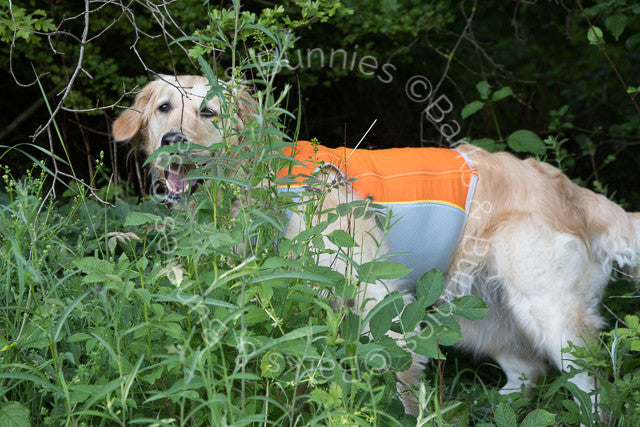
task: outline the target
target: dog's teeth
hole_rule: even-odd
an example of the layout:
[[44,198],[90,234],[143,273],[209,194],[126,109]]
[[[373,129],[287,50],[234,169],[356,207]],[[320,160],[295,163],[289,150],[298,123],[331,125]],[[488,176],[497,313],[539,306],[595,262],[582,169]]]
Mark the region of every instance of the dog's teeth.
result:
[[172,192],[170,192],[165,195],[165,200],[168,202],[173,204],[178,203],[181,201],[181,194]]

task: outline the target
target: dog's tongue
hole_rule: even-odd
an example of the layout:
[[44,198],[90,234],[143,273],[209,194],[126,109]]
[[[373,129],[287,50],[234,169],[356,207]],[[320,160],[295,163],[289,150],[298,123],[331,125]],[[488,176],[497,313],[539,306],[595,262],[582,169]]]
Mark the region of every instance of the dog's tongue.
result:
[[181,193],[184,191],[183,186],[184,182],[181,182],[181,175],[178,171],[170,170],[165,171],[165,175],[167,186],[170,192],[175,193]]
[[197,180],[187,180],[183,181],[184,175],[185,177],[191,168],[182,166],[172,167],[165,171],[165,176],[166,182],[169,192],[174,193],[181,193],[188,192],[190,188],[195,187]]

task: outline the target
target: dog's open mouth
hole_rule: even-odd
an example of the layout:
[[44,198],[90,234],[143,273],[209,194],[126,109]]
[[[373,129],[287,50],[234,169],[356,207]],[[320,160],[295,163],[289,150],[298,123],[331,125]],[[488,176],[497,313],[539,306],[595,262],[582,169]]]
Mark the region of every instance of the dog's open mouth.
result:
[[171,201],[179,201],[182,194],[187,193],[194,190],[200,181],[196,179],[185,179],[189,172],[196,168],[194,164],[171,164],[168,168],[164,170],[165,182],[168,192],[167,198]]

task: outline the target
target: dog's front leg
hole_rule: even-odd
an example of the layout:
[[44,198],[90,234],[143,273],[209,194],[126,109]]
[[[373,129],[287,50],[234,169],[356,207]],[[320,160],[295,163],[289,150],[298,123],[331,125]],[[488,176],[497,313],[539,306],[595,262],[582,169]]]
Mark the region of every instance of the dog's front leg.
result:
[[[319,255],[318,263],[334,270],[359,283],[359,289],[352,306],[354,311],[365,320],[370,311],[391,292],[401,290],[396,280],[379,280],[374,283],[359,282],[357,269],[351,262],[360,265],[377,260],[383,255],[389,252],[384,241],[384,234],[377,225],[373,216],[357,215],[348,214],[337,218],[324,229],[324,249]],[[314,226],[327,218],[326,212],[330,212],[340,204],[355,201],[358,196],[353,193],[348,185],[337,185],[321,196],[319,206],[311,221],[298,211],[292,214],[284,236],[291,239],[310,226]],[[399,346],[408,350],[413,358],[408,369],[397,374],[397,387],[407,413],[414,414],[418,413],[418,400],[415,393],[427,359],[414,353],[406,347],[405,334],[388,331],[386,335],[395,340]],[[325,236],[338,230],[349,232],[357,245],[344,251]],[[404,293],[403,298],[405,307],[413,299],[410,295]],[[369,325],[365,325],[361,333],[369,334]]]

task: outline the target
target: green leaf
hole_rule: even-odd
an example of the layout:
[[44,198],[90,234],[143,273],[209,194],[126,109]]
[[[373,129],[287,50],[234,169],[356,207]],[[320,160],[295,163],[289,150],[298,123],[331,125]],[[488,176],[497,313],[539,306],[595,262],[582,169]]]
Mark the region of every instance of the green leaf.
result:
[[479,93],[481,98],[487,100],[490,92],[490,86],[488,82],[486,81],[480,81],[476,86],[476,88]]
[[21,381],[21,382],[30,383],[30,385],[36,385],[48,392],[57,393],[63,393],[63,391],[58,388],[46,379],[45,375],[33,368],[23,365],[19,365],[16,367],[23,369],[30,370],[34,374],[22,372],[4,372],[0,371],[0,380],[9,379],[13,379]]
[[339,247],[345,247],[349,248],[353,247],[357,247],[358,245],[352,236],[344,230],[339,229],[335,230],[328,234],[326,236],[329,241]]
[[222,248],[231,246],[238,243],[229,233],[216,232],[212,232],[207,234],[207,242],[210,246],[208,247],[215,248]]
[[610,6],[607,2],[600,2],[598,3],[597,3],[593,6],[589,7],[585,7],[585,14],[589,17],[594,17],[603,12]]
[[91,336],[85,333],[81,332],[73,334],[72,335],[67,338],[66,338],[65,342],[69,343],[80,342],[84,341],[91,338]]
[[414,330],[420,321],[424,318],[426,306],[423,299],[419,299],[408,304],[403,311],[400,320],[402,327],[405,332],[410,332]]
[[452,314],[471,320],[480,320],[486,317],[488,310],[486,303],[479,297],[472,295],[468,295],[453,300],[437,307],[438,311],[445,314]]
[[494,419],[497,427],[517,427],[517,422],[515,413],[512,408],[505,404],[506,403],[502,403],[494,410]]
[[71,392],[70,399],[74,404],[80,403],[91,397],[94,393],[100,389],[100,385],[78,384],[70,384],[69,388]]
[[336,212],[339,216],[343,216],[347,215],[351,213],[359,207],[363,207],[367,206],[371,203],[366,200],[356,200],[351,202],[345,203],[341,203],[336,206]]
[[545,427],[555,425],[555,414],[549,412],[545,410],[539,409],[535,409],[528,414],[521,423],[520,427]]
[[284,278],[306,280],[313,282],[326,283],[333,284],[336,280],[336,276],[329,274],[320,274],[308,271],[290,271],[284,270],[282,271],[278,271],[260,276],[252,279],[247,282],[248,284],[259,283],[268,280]]
[[[153,396],[146,399],[144,403],[152,402],[158,399],[164,399],[169,398],[176,402],[181,400],[183,398],[190,400],[196,400],[199,398],[198,393],[194,391],[204,387],[204,382],[200,376],[195,375],[187,379],[180,379],[174,382],[170,388],[162,391],[152,391]],[[248,379],[251,380],[260,378],[255,376],[241,373],[237,373],[226,377],[230,381],[232,377]],[[113,381],[122,381],[117,379]]]
[[360,327],[361,321],[360,317],[356,314],[350,311],[345,314],[345,317],[340,328],[341,334],[347,343],[356,342],[360,336]]
[[247,312],[244,316],[244,321],[246,325],[261,323],[266,321],[270,318],[268,314],[263,308],[256,306],[252,305],[247,307],[248,308]]
[[73,301],[65,310],[58,320],[58,324],[53,335],[54,342],[58,342],[61,330],[65,324],[66,320],[70,314],[73,309],[88,295],[90,291],[86,291]]
[[[439,345],[446,346],[451,346],[462,340],[463,337],[458,329],[459,328],[454,329],[448,326],[443,324],[444,325],[437,325],[432,328],[430,333],[436,338]],[[427,332],[427,328],[423,331]]]
[[417,354],[422,355],[428,357],[432,359],[440,359],[444,360],[445,358],[440,351],[435,337],[431,336],[425,337],[421,337],[420,334],[413,336],[406,339],[407,347]]
[[385,335],[388,330],[390,329],[393,317],[392,308],[390,307],[384,307],[371,316],[369,324],[369,330],[375,340]]
[[73,264],[85,273],[101,272],[106,274],[108,273],[112,273],[114,269],[114,265],[113,262],[93,257],[84,257],[73,261]]
[[370,312],[370,313],[364,321],[369,323],[369,329],[373,337],[377,339],[383,336],[391,327],[392,319],[399,315],[404,305],[401,294],[397,292],[393,292],[386,295]]
[[[301,338],[308,339],[312,336],[318,334],[325,332],[328,328],[325,326],[306,326],[295,329],[281,337],[272,340],[266,344],[260,347],[257,347],[253,352],[248,355],[248,357],[253,357],[258,354],[260,354],[273,347],[277,347],[283,351],[291,345],[290,341],[293,341]],[[348,312],[347,316],[352,315],[359,319],[360,317],[351,312]]]
[[537,155],[543,155],[546,151],[546,147],[543,141],[534,133],[528,130],[517,130],[507,137],[507,145],[513,150],[517,152],[531,153]]
[[220,84],[213,70],[209,64],[202,56],[199,52],[196,52],[196,57],[204,76],[206,77],[209,83],[210,87],[209,91],[203,100],[201,105],[203,106],[212,98],[217,96],[219,100],[222,107],[223,111],[227,111],[227,103],[223,88]]
[[577,403],[574,400],[566,399],[562,401],[562,406],[566,409],[566,413],[562,417],[562,421],[571,424],[578,424],[580,420],[580,409]]
[[150,304],[151,298],[151,294],[147,289],[139,288],[133,288],[133,293],[139,301],[146,305]]
[[283,371],[285,367],[286,363],[285,359],[280,352],[273,350],[269,350],[262,358],[260,364],[261,373],[262,377],[267,378],[273,379],[278,377]]
[[[569,381],[563,381],[559,384],[564,387],[571,392],[575,401],[580,405],[582,414],[591,414],[593,407],[591,399],[588,393],[582,390],[576,385]],[[569,375],[575,375],[575,371]],[[551,387],[547,394],[548,395],[551,390]]]
[[337,205],[336,209],[336,213],[340,216],[344,216],[350,213],[352,209],[352,205],[348,203],[342,203]]
[[587,38],[590,44],[595,45],[605,44],[604,43],[604,39],[602,30],[600,28],[596,26],[591,26],[593,27],[590,27],[587,33]]
[[363,345],[358,346],[356,354],[361,360],[363,360],[368,367],[379,370],[388,367],[389,363],[389,356],[386,351],[383,347],[377,344],[372,343],[368,343]]
[[463,338],[459,331],[443,324],[441,325],[428,325],[416,335],[409,337],[406,341],[408,347],[418,354],[433,358],[445,360],[445,356],[439,351],[439,345],[446,346],[451,346],[458,342]]
[[401,263],[385,261],[374,261],[361,264],[357,269],[360,280],[369,283],[374,283],[381,279],[393,279],[401,277],[405,275],[411,271],[402,264]]
[[168,336],[172,338],[177,339],[183,338],[183,332],[182,328],[179,324],[174,322],[160,321],[153,321],[149,323],[156,329],[161,329],[166,331]]
[[156,224],[162,222],[162,218],[160,216],[148,213],[142,212],[130,212],[126,217],[124,225],[127,226],[138,226],[146,224]]
[[391,368],[398,371],[404,371],[410,367],[412,359],[410,353],[399,346],[397,341],[387,336],[380,338],[377,342],[384,350],[387,356],[390,360]]
[[444,288],[444,279],[442,273],[436,269],[432,269],[421,276],[416,285],[416,294],[418,299],[424,301],[424,306],[425,308],[434,304],[440,297]]
[[114,390],[118,388],[122,385],[122,378],[116,378],[106,384],[102,385],[101,384],[99,389],[94,392],[90,400],[85,403],[85,408],[89,408],[102,399],[106,395]]
[[637,33],[627,38],[625,42],[625,47],[629,50],[634,50],[636,46],[636,45],[640,44],[640,33]]
[[[447,423],[443,425],[463,426],[467,426],[470,424],[469,415],[469,408],[468,404],[458,401],[454,401],[442,409],[443,416],[443,420]],[[479,423],[474,423],[474,427],[480,427]]]
[[465,119],[483,108],[485,104],[485,102],[477,100],[476,100],[464,106],[461,112],[461,115],[462,119]]
[[610,31],[617,41],[627,25],[628,19],[625,15],[621,14],[616,14],[605,19],[605,27]]
[[510,87],[506,86],[495,92],[492,96],[492,102],[496,102],[507,97],[512,95],[513,91]]
[[32,348],[43,349],[49,347],[49,343],[47,331],[35,321],[27,323],[20,337],[16,342],[19,348],[23,349]]
[[0,426],[7,427],[23,427],[30,426],[29,410],[19,402],[10,401],[3,404],[0,408]]
[[148,334],[150,332],[151,328],[149,325],[145,324],[140,324],[135,327],[130,329],[129,331],[133,330],[133,336],[136,340],[137,339]]
[[625,323],[632,329],[638,329],[640,326],[640,320],[638,316],[632,315],[625,315],[624,318]]

